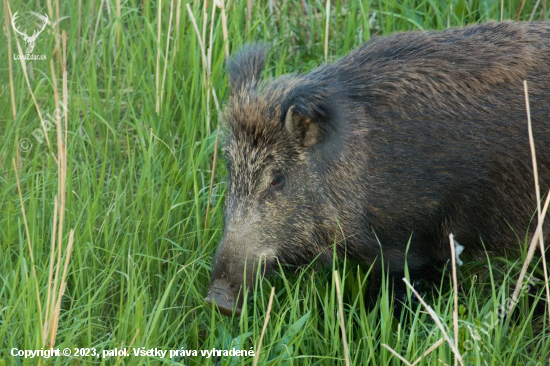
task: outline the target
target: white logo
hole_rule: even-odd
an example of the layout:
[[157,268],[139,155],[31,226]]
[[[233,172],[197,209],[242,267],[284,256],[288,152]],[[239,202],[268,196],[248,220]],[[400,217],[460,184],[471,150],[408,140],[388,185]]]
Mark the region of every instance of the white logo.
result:
[[26,28],[24,32],[23,32],[18,29],[15,22],[18,17],[17,12],[12,16],[12,26],[15,32],[22,36],[27,45],[25,59],[45,59],[45,55],[35,56],[30,54],[34,48],[36,41],[38,37],[42,32],[45,28],[48,23],[49,19],[45,13],[45,17],[39,16],[39,17],[44,23],[40,30],[34,30],[32,35],[28,37]]

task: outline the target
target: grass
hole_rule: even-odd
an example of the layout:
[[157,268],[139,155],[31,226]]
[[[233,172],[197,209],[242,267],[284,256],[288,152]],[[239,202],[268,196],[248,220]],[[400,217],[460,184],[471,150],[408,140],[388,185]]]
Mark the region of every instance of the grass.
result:
[[[19,11],[21,26],[31,29],[40,22],[28,12],[47,13],[57,27],[48,26],[37,40],[33,54],[47,54],[47,60],[27,61],[28,86],[20,61],[6,62],[10,54],[17,54],[17,40],[25,48],[22,38],[14,35],[8,15],[0,19],[12,36],[1,35],[0,98],[0,265],[0,365],[230,365],[253,364],[255,357],[201,356],[201,350],[257,350],[266,315],[270,314],[258,359],[260,365],[312,364],[321,365],[344,364],[345,357],[333,270],[338,270],[343,300],[345,331],[352,365],[403,365],[393,351],[411,363],[423,356],[416,365],[454,364],[454,356],[440,329],[421,305],[415,302],[403,312],[401,324],[392,314],[390,293],[386,288],[373,311],[366,310],[363,297],[368,282],[367,271],[348,262],[334,263],[333,268],[304,270],[291,277],[282,273],[263,282],[239,319],[224,318],[203,303],[213,256],[222,231],[222,210],[225,186],[223,161],[217,160],[211,185],[218,119],[217,98],[221,104],[228,93],[225,70],[226,48],[234,50],[247,41],[265,41],[273,47],[266,75],[273,76],[298,70],[307,71],[325,61],[325,43],[328,60],[334,60],[375,35],[418,29],[442,29],[494,19],[515,19],[521,0],[492,1],[456,0],[451,3],[438,0],[332,1],[326,30],[326,1],[255,1],[247,17],[248,0],[226,1],[227,38],[224,34],[220,7],[212,17],[212,3],[184,1],[85,1],[9,1],[12,13]],[[547,315],[535,313],[525,295],[510,320],[501,307],[511,295],[522,264],[500,257],[459,267],[459,351],[467,365],[549,365],[550,341]],[[443,278],[439,290],[425,299],[438,315],[449,336],[453,337],[453,294],[447,278]],[[99,355],[41,358],[13,357],[10,350],[46,350],[53,341],[57,349],[94,349]],[[40,117],[52,113],[66,97],[68,131],[63,132],[65,119],[48,131],[49,142],[36,140],[42,130]],[[103,357],[102,351],[124,348],[178,350],[178,356]],[[541,3],[533,14],[534,2],[525,2],[519,19],[543,19]],[[191,13],[195,19],[210,72],[205,67]],[[46,315],[46,308],[65,286],[65,292]],[[542,283],[533,280],[537,290],[535,297],[544,298]],[[534,265],[529,278],[545,278]],[[268,313],[269,293],[275,287],[272,307]],[[58,322],[49,319],[51,314],[59,314]],[[66,81],[62,77],[66,53]],[[66,262],[68,266],[65,281],[62,274]],[[45,326],[58,331],[44,333]],[[68,39],[63,47],[62,30]],[[69,248],[74,229],[72,254]],[[425,356],[433,344],[440,344]]]

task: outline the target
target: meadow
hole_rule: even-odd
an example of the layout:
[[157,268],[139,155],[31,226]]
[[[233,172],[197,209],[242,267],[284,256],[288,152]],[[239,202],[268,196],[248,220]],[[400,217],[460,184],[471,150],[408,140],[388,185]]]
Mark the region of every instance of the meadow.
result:
[[[368,270],[342,260],[325,269],[313,265],[294,274],[282,273],[263,280],[239,318],[224,317],[204,303],[214,253],[221,237],[226,174],[218,140],[219,114],[229,90],[225,68],[226,57],[245,43],[260,41],[271,45],[265,77],[274,77],[289,72],[306,72],[320,64],[333,61],[373,37],[410,30],[438,30],[491,20],[518,19],[526,21],[548,19],[545,1],[496,0],[276,1],[221,0],[216,1],[158,0],[129,0],[27,1],[3,0],[0,46],[0,365],[256,365],[383,365],[549,365],[550,334],[541,267],[531,264],[519,302],[512,314],[506,310],[526,254],[519,258],[489,257],[458,267],[458,323],[453,324],[454,293],[449,277],[443,277],[438,291],[422,295],[441,324],[417,301],[409,302],[399,319],[393,316],[391,291],[385,287],[374,310],[366,309],[363,296],[368,285]],[[10,24],[17,10],[19,31],[39,29],[47,13],[48,24],[36,40],[32,53],[46,59],[20,61],[28,46]],[[50,349],[69,350],[71,355],[25,358],[12,352]],[[240,350],[238,357],[213,350]],[[517,239],[526,246],[530,243],[524,232]]]

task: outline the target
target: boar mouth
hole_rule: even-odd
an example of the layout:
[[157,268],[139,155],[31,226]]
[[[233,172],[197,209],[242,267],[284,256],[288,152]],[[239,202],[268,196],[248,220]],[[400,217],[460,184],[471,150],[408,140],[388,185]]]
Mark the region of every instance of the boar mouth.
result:
[[214,306],[219,310],[221,314],[231,317],[232,315],[239,316],[241,315],[241,308],[242,296],[239,297],[239,291],[235,292],[228,281],[224,279],[220,279],[214,281],[209,287],[208,293],[205,300],[209,305]]

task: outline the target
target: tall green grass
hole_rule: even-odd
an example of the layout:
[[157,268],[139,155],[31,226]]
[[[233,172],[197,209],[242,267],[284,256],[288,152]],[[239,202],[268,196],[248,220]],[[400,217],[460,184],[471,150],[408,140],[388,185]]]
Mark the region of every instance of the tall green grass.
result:
[[[199,355],[162,358],[151,356],[108,358],[87,356],[41,359],[42,365],[252,365],[253,357],[200,357],[200,350],[227,349],[257,350],[272,285],[276,290],[259,358],[260,365],[314,364],[325,365],[343,364],[345,356],[337,313],[339,308],[332,270],[337,269],[342,281],[345,326],[352,365],[403,365],[383,343],[412,363],[444,336],[424,309],[415,301],[404,309],[401,323],[393,316],[391,292],[386,288],[374,309],[366,309],[363,297],[368,281],[367,270],[345,262],[324,270],[313,266],[290,277],[282,273],[267,279],[249,297],[254,297],[237,320],[223,317],[203,303],[214,253],[221,234],[222,211],[225,186],[223,161],[217,160],[213,187],[210,192],[219,111],[208,91],[211,85],[222,104],[228,92],[225,70],[225,45],[219,7],[211,24],[212,3],[194,2],[189,4],[201,34],[206,29],[206,47],[212,49],[210,78],[203,67],[198,40],[185,1],[161,1],[160,45],[157,34],[159,1],[122,1],[117,16],[117,1],[88,0],[57,2],[10,1],[11,10],[27,16],[27,28],[32,30],[37,20],[28,12],[49,13],[48,3],[53,10],[49,20],[56,21],[55,8],[59,7],[59,29],[67,32],[67,82],[69,99],[66,200],[63,245],[67,245],[70,229],[74,228],[74,242],[61,309],[55,348],[95,348],[97,353],[122,347],[198,351]],[[60,174],[53,156],[58,156],[55,129],[49,131],[51,148],[32,137],[41,124],[19,61],[12,60],[13,81],[9,78],[7,37],[0,35],[0,163],[0,365],[36,365],[39,360],[11,356],[11,349],[40,350],[45,342],[39,330],[45,314],[38,311],[39,297],[44,304],[47,295],[54,204]],[[467,365],[547,365],[550,349],[547,316],[534,313],[526,295],[522,297],[516,314],[510,321],[498,314],[499,307],[510,295],[521,265],[499,257],[459,268],[459,349]],[[443,29],[482,21],[515,18],[521,0],[374,1],[331,1],[328,35],[328,60],[334,60],[375,35],[419,29]],[[293,0],[253,2],[252,13],[247,17],[247,0],[233,0],[226,3],[229,49],[234,50],[247,41],[263,41],[273,46],[265,75],[272,78],[290,71],[307,71],[324,62],[326,2]],[[61,95],[61,42],[51,26],[39,36],[33,54],[46,54],[48,60],[27,62],[30,85],[43,115],[57,109],[54,94]],[[445,277],[439,291],[425,296],[452,336],[452,291]],[[418,365],[454,364],[454,357],[447,342],[422,358]],[[26,234],[12,159],[19,175],[30,238]],[[156,78],[166,66],[167,73],[158,114]],[[535,2],[526,3],[519,18],[529,20]],[[1,16],[0,21],[11,33],[11,51],[17,52],[13,31]],[[29,151],[21,150],[20,140],[27,139],[33,144]],[[36,274],[34,278],[27,239],[31,242]],[[56,93],[50,65],[52,60],[57,82]],[[543,19],[540,3],[533,19]],[[10,83],[14,89],[15,117],[13,113]],[[207,205],[210,200],[209,219],[205,229]],[[213,30],[212,43],[208,42],[211,26]],[[172,28],[167,27],[172,12]],[[545,278],[536,271],[531,276]]]

